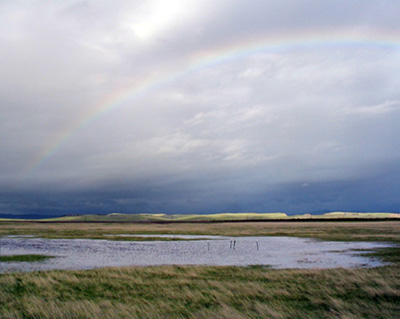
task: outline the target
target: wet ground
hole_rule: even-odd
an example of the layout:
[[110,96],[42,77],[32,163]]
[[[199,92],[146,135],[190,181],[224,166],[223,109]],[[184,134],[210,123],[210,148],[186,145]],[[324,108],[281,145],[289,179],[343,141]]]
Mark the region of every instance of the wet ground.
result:
[[[6,237],[0,238],[1,250],[0,255],[23,254],[40,254],[58,257],[38,262],[0,262],[0,272],[63,269],[87,269],[103,267],[134,266],[163,265],[213,265],[228,266],[268,265],[274,268],[301,268],[374,267],[382,265],[380,261],[361,256],[361,250],[372,250],[376,248],[391,246],[384,243],[358,242],[330,242],[311,239],[291,237],[236,237],[232,238],[216,236],[158,235],[135,235],[133,236],[166,237],[172,236],[175,241],[120,241],[76,239],[49,239],[18,237]],[[175,240],[181,238],[185,240]]]

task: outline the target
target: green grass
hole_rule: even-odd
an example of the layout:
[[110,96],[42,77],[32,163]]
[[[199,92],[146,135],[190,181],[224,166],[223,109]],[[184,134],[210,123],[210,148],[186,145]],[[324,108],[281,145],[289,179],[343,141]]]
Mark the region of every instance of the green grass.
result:
[[29,262],[42,261],[51,258],[53,258],[53,256],[49,256],[33,254],[27,254],[25,255],[6,255],[0,256],[0,262]]
[[[80,318],[180,318],[184,319],[223,318],[235,319],[254,318],[298,319],[303,318],[369,318],[373,319],[400,318],[400,248],[394,247],[375,250],[373,257],[392,262],[390,266],[368,269],[292,270],[276,270],[261,266],[237,267],[164,266],[97,269],[84,271],[56,271],[25,273],[0,274],[0,318],[59,318],[63,319]],[[247,236],[289,236],[306,237],[329,240],[400,242],[400,221],[370,222],[319,222],[248,223],[194,224],[70,224],[0,223],[0,235],[33,235],[50,238],[86,238],[122,234],[188,234]]]
[[259,223],[255,222],[237,223],[219,223],[157,224],[79,223],[44,223],[0,222],[0,236],[13,235],[28,235],[46,238],[89,238],[104,239],[127,240],[140,238],[118,237],[119,234],[152,234],[155,238],[159,234],[183,234],[239,236],[289,236],[315,238],[325,240],[350,241],[388,241],[400,243],[400,219],[399,221],[349,222],[331,222],[327,221],[321,222],[299,222]]
[[314,270],[273,270],[260,267],[198,267],[165,266],[161,267],[114,268],[83,271],[60,271],[8,274],[0,275],[0,318],[178,318],[294,318],[400,318],[400,273],[398,268]]
[[369,252],[362,255],[372,258],[377,258],[388,263],[400,265],[400,249],[398,245],[395,247],[379,248],[372,252]]

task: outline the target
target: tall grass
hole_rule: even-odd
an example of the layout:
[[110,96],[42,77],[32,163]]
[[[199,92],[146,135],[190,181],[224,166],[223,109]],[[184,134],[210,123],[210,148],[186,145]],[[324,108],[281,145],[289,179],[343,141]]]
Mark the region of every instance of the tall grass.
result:
[[164,266],[160,267],[113,268],[83,271],[59,271],[28,273],[6,274],[0,276],[0,318],[227,318],[231,319],[238,318],[400,318],[400,274],[397,267],[386,267],[374,269],[298,270],[273,270],[260,267],[202,267]]
[[[247,267],[213,267],[177,266],[114,268],[83,271],[58,271],[4,274],[0,275],[0,318],[164,318],[227,318],[231,319],[244,318],[400,318],[400,251],[396,247],[380,251],[377,255],[393,262],[391,266],[369,269],[297,270],[274,270],[259,266]],[[0,235],[13,234],[26,234],[57,238],[96,238],[109,234],[128,233],[132,234],[145,233],[158,234],[163,233],[202,234],[238,236],[242,235],[295,236],[335,240],[370,240],[400,242],[400,222],[393,222],[309,223],[246,223],[161,225],[107,224],[0,224]]]

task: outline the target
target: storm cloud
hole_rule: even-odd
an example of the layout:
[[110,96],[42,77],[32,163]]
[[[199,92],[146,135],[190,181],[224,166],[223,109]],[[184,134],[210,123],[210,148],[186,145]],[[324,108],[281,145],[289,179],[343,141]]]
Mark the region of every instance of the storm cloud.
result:
[[388,1],[221,1],[196,0],[142,1],[7,1],[0,2],[0,152],[0,214],[36,213],[48,215],[121,212],[130,213],[209,213],[241,211],[303,213],[331,210],[364,211],[400,211],[400,37],[400,9],[397,3]]

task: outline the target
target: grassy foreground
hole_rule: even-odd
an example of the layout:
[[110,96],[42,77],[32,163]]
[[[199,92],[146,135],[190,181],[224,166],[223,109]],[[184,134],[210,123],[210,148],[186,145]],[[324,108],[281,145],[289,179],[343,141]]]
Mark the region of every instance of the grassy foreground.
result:
[[[58,271],[4,274],[0,275],[0,318],[230,318],[400,318],[400,258],[399,247],[378,251],[376,255],[394,263],[389,266],[371,269],[295,270],[275,270],[264,267],[214,267],[176,266],[113,268],[83,271]],[[138,225],[134,224],[62,224],[0,223],[0,235],[34,235],[53,238],[89,238],[121,233],[138,234],[188,234],[294,236],[336,240],[388,241],[400,243],[400,222],[357,222],[289,223],[251,223]]]
[[0,318],[177,318],[318,318],[400,318],[400,275],[398,267],[384,267],[375,269],[337,270],[271,270],[260,267],[197,267],[166,266],[162,267],[107,269],[84,271],[54,271],[48,272],[0,275]]

